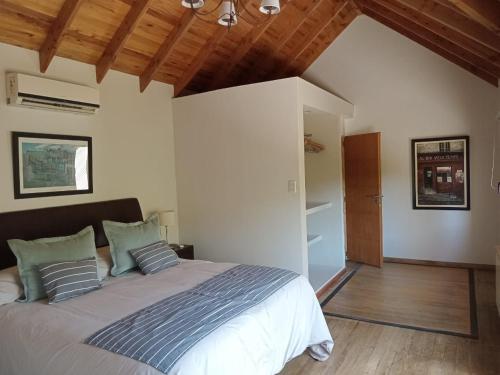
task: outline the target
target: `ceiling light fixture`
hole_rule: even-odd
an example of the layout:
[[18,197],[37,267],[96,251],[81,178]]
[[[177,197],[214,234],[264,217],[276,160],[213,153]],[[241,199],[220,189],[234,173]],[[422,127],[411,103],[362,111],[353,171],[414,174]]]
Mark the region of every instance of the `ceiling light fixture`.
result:
[[229,28],[232,26],[237,24],[237,16],[234,4],[232,1],[224,1],[221,6],[219,15],[218,22],[220,25],[225,26]]
[[252,14],[249,10],[248,0],[220,0],[216,6],[210,10],[204,11],[200,10],[205,6],[205,0],[182,0],[181,5],[192,10],[194,15],[206,22],[213,22],[213,17],[209,17],[217,11],[219,12],[216,22],[221,25],[229,29],[238,23],[238,18],[242,19],[247,23],[254,25],[262,24],[268,20],[270,16],[277,15],[280,11],[280,0],[261,0],[259,11],[267,16],[265,19],[260,18]]
[[182,4],[183,7],[189,8],[193,8],[198,9],[203,7],[204,5],[204,0],[182,0],[181,4]]

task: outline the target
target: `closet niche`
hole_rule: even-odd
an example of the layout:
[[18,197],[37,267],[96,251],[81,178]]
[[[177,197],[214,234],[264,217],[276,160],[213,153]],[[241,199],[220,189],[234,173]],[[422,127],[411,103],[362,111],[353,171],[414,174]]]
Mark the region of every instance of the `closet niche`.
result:
[[310,283],[317,291],[345,267],[344,256],[342,188],[341,146],[342,128],[340,120],[337,116],[317,111],[311,108],[304,108],[304,161],[305,171],[306,217],[308,252],[308,270]]

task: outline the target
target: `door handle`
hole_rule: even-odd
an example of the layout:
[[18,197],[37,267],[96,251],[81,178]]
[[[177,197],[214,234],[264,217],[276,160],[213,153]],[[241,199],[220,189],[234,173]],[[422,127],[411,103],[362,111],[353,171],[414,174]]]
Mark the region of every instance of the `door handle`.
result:
[[380,194],[374,194],[372,195],[366,195],[367,198],[371,198],[372,199],[374,203],[378,204],[380,207],[382,203],[382,200],[384,196]]

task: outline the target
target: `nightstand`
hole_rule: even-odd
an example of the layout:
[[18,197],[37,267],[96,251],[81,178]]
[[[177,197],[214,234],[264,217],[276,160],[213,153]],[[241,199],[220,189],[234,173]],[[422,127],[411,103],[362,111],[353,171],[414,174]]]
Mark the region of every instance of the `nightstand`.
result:
[[194,260],[194,246],[192,245],[180,245],[183,247],[178,247],[179,245],[177,246],[172,248],[177,254],[179,258]]

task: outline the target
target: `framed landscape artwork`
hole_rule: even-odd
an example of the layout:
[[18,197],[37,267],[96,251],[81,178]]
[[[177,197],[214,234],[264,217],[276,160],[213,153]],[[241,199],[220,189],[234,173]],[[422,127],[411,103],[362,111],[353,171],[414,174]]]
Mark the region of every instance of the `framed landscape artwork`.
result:
[[466,210],[470,210],[470,184],[469,161],[469,136],[450,137],[412,140],[413,182],[413,209]]
[[14,186],[15,199],[62,195],[85,194],[93,192],[92,179],[92,139],[88,137],[59,135],[17,132],[12,132],[13,156]]

